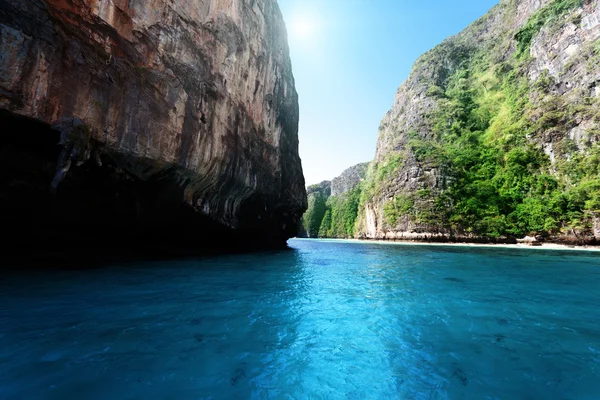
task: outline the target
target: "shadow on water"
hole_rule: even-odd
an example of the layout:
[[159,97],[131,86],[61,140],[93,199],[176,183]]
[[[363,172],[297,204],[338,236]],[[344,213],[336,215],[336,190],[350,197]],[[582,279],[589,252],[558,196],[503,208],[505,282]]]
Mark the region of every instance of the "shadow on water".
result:
[[[48,271],[10,276],[0,283],[3,299],[0,305],[0,336],[3,342],[0,358],[11,363],[0,363],[0,397],[9,399],[26,398],[64,399],[71,398],[125,398],[128,394],[140,398],[193,398],[202,395],[226,398],[250,398],[266,391],[276,397],[278,389],[294,378],[288,373],[296,355],[295,350],[306,281],[298,250],[288,250],[215,256],[198,259],[131,264],[126,268],[115,266],[83,271]],[[302,363],[298,363],[297,371],[301,377]]]
[[67,270],[81,270],[100,269],[117,265],[124,267],[130,267],[142,263],[147,266],[161,265],[165,263],[192,260],[210,260],[225,256],[264,255],[283,254],[295,251],[288,246],[278,246],[271,249],[235,246],[231,248],[222,247],[209,249],[205,248],[193,249],[188,247],[180,248],[171,244],[164,244],[165,248],[156,247],[145,250],[138,248],[127,249],[119,248],[114,248],[106,252],[99,252],[97,247],[70,249],[60,249],[50,252],[46,251],[40,252],[34,249],[23,249],[4,253],[0,258],[0,262],[3,266],[1,272],[8,273],[22,271]]
[[[244,202],[238,216],[237,229],[232,229],[195,210],[183,200],[188,181],[173,168],[154,164],[152,160],[139,158],[112,152],[90,138],[75,140],[68,135],[62,138],[60,133],[47,124],[0,110],[0,222],[4,234],[0,243],[3,268],[89,268],[113,263],[140,260],[167,260],[235,252],[244,253],[262,249],[285,248],[285,233],[278,230],[277,223],[256,223],[256,218],[264,208],[264,204],[251,201]],[[64,153],[74,143],[84,147],[71,150],[71,155],[84,151],[90,154],[89,159],[62,163],[69,153]],[[58,180],[65,168],[69,170]],[[64,147],[58,144],[66,140]]]

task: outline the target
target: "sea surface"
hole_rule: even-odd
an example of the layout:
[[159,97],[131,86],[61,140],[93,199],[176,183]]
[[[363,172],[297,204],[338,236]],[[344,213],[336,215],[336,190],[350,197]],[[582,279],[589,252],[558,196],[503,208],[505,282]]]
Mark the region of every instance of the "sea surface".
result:
[[0,275],[0,400],[79,399],[472,399],[600,399],[600,253],[525,249],[399,245],[290,239],[289,250],[245,255],[218,256],[196,259],[118,264],[90,269],[27,270]]

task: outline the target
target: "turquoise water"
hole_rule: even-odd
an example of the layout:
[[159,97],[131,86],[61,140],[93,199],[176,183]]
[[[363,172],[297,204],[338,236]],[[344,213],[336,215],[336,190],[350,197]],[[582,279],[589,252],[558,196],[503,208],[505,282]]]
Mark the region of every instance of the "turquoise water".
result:
[[129,264],[79,271],[26,271],[0,277],[0,399],[511,399],[600,399],[600,253],[438,247],[290,240],[291,251],[225,256],[194,260]]

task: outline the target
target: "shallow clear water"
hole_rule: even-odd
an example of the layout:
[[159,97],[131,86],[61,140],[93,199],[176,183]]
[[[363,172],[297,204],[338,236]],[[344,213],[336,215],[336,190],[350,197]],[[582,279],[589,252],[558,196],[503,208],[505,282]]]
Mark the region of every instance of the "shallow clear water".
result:
[[0,277],[0,399],[304,399],[600,399],[600,253],[415,246],[292,240],[288,251],[106,267],[82,271],[20,272]]

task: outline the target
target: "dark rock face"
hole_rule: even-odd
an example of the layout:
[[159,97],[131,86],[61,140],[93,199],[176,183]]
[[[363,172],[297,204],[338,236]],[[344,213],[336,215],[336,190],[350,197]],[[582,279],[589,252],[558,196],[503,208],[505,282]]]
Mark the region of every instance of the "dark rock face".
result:
[[252,241],[257,245],[280,245],[296,234],[298,223],[307,203],[298,148],[298,104],[282,15],[274,0],[196,0],[192,2],[80,0],[0,0],[0,102],[2,130],[0,161],[2,168],[2,222],[17,226],[25,239],[65,235],[78,239],[89,234],[94,239],[109,233],[118,237],[153,238],[157,244],[163,239],[196,247],[211,247],[219,243]]

